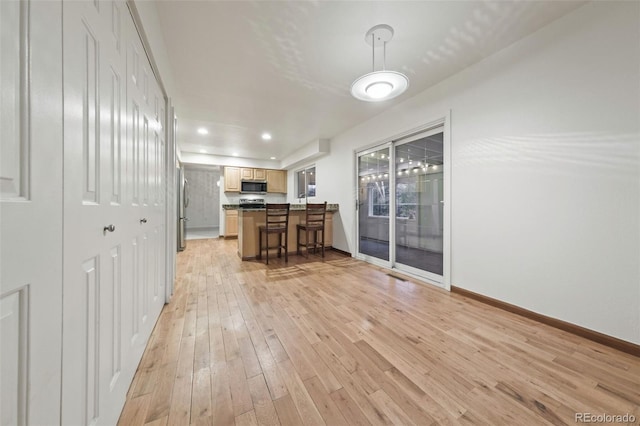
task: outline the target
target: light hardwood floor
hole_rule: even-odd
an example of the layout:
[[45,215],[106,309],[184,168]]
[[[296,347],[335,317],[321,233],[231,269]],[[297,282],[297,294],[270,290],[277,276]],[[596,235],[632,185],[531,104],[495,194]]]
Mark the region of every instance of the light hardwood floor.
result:
[[133,381],[119,425],[266,425],[471,424],[504,425],[575,424],[575,413],[630,414],[640,423],[640,359],[567,333],[439,289],[391,277],[383,270],[328,250],[323,262],[319,256],[290,256],[288,265],[275,257],[268,267],[260,262],[242,262],[236,257],[236,240],[194,240],[178,256],[178,278],[173,301],[164,308]]

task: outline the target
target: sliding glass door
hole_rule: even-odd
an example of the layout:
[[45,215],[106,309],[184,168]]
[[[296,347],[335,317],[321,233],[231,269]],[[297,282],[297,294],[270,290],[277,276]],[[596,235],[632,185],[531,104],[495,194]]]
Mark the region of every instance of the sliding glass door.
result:
[[389,242],[390,179],[389,172],[390,158],[390,145],[358,154],[358,217],[359,253],[364,259],[388,262],[390,249]]
[[358,154],[358,257],[424,278],[437,284],[443,284],[444,258],[444,156],[443,127],[436,128],[389,142]]
[[435,132],[428,132],[395,142],[395,188],[396,214],[394,222],[395,226],[395,263],[398,268],[427,277],[440,283],[443,273],[444,207],[443,150],[443,131],[439,129]]

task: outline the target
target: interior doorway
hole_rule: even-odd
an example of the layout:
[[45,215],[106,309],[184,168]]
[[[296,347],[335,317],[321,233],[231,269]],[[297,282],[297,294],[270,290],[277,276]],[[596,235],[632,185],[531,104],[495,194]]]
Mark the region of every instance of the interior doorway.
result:
[[188,203],[185,209],[185,215],[188,219],[186,226],[186,240],[213,238],[218,238],[220,226],[220,181],[221,169],[219,166],[197,165],[186,164],[184,168],[185,179],[188,183],[187,190]]

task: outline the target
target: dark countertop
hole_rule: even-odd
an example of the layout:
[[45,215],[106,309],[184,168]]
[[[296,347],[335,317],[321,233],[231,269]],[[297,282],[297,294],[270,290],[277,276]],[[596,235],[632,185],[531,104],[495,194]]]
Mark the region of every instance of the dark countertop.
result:
[[[225,204],[221,207],[226,210],[232,210],[237,209],[243,211],[265,211],[265,208],[249,208],[239,209],[239,206],[236,204]],[[290,211],[306,211],[306,204],[290,204]],[[327,204],[327,212],[335,212],[339,210],[338,204]]]

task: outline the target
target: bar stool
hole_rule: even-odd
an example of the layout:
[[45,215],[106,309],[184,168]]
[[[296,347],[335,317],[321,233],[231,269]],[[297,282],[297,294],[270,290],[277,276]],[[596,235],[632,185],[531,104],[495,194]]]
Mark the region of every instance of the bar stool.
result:
[[[306,248],[306,257],[308,257],[309,249],[313,247],[314,253],[316,249],[320,247],[322,257],[324,257],[325,241],[325,230],[326,202],[319,204],[306,204],[306,220],[304,224],[299,224],[296,226],[297,230],[296,240],[297,244],[297,254],[301,254],[300,248],[305,245]],[[305,231],[306,235],[305,243],[300,242],[301,231]],[[318,234],[321,233],[321,242],[318,241]],[[309,235],[313,235],[313,242],[312,242]]]
[[[266,205],[265,226],[259,226],[259,250],[257,258],[261,260],[263,249],[266,249],[266,263],[268,266],[269,260],[269,248],[276,248],[278,249],[278,258],[281,258],[281,250],[284,249],[285,257],[285,262],[288,262],[288,233],[289,211],[290,203],[282,204],[268,203]],[[269,234],[278,234],[278,245],[269,247]],[[265,243],[263,247],[262,240],[263,233],[265,236]],[[284,234],[284,244],[282,240]]]

